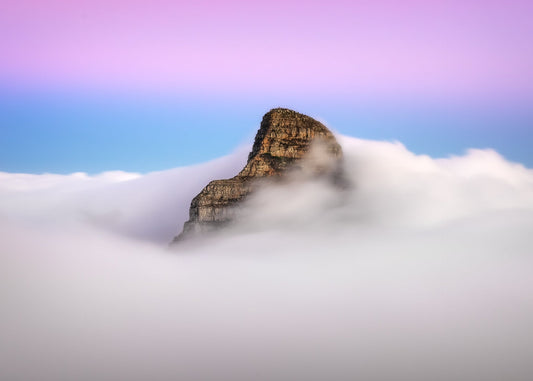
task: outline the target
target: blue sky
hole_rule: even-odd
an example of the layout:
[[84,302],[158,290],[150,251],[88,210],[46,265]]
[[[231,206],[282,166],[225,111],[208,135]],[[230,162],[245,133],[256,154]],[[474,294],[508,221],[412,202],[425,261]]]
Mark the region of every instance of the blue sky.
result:
[[363,138],[401,141],[412,151],[439,157],[462,153],[467,148],[494,148],[509,159],[533,167],[530,145],[533,136],[533,46],[532,1],[520,0],[458,0],[292,1],[151,1],[101,0],[67,2],[59,0],[4,0],[0,18],[0,171],[39,173],[97,172],[115,170],[146,172],[202,162],[227,154],[241,144],[250,144],[263,114],[273,107],[285,106],[318,118],[340,133]]
[[398,140],[414,152],[439,157],[461,154],[468,148],[493,148],[509,159],[533,167],[533,154],[529,146],[533,140],[533,114],[523,105],[484,104],[480,105],[439,102],[402,101],[349,97],[328,98],[320,97],[273,96],[227,97],[212,95],[181,96],[168,94],[159,96],[49,91],[45,92],[4,90],[0,99],[0,124],[2,131],[0,155],[0,170],[7,172],[43,173],[68,173],[80,171],[96,173],[108,170],[122,170],[142,173],[207,161],[229,153],[241,144],[251,144],[263,114],[273,107],[289,107],[317,118],[339,133],[367,139]]

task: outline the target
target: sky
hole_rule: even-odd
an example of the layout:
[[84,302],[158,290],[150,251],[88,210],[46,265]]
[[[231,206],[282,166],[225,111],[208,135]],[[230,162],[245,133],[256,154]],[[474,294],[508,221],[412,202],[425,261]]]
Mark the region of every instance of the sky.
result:
[[[0,339],[0,379],[49,380],[339,380],[532,380],[533,329],[531,232],[533,225],[533,107],[533,30],[531,1],[466,0],[276,1],[3,0],[0,4]],[[289,174],[286,182],[265,185],[241,204],[239,219],[220,234],[188,242],[169,251],[168,244],[187,220],[190,202],[211,179],[230,178],[243,167],[263,113],[281,105],[307,114],[330,126],[342,147],[347,188],[332,187],[327,181]]]
[[460,154],[471,147],[496,149],[510,159],[533,166],[528,142],[532,139],[533,60],[531,10],[530,1],[288,1],[51,1],[3,1],[0,16],[0,124],[1,130],[0,171],[38,173],[100,172],[110,170],[146,172],[211,160],[251,142],[262,115],[275,106],[289,107],[317,118],[337,132],[363,138],[401,141],[415,152],[440,157]]

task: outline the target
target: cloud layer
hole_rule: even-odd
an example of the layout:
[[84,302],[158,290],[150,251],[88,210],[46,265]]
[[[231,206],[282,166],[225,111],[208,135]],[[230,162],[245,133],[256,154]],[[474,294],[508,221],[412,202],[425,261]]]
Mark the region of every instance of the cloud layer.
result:
[[368,141],[339,137],[346,156],[345,168],[351,188],[340,190],[320,181],[293,181],[282,186],[269,186],[250,200],[242,212],[246,218],[223,235],[169,250],[165,247],[186,219],[189,200],[211,179],[232,176],[242,167],[249,147],[240,148],[235,154],[203,165],[143,175],[116,172],[93,176],[75,174],[68,176],[0,173],[0,288],[3,310],[0,320],[1,379],[47,380],[98,379],[102,380],[251,379],[279,380],[368,379],[525,380],[531,378],[533,303],[530,296],[532,259],[530,231],[533,226],[533,171],[488,150],[469,150],[464,156],[439,159],[414,155],[399,143]]

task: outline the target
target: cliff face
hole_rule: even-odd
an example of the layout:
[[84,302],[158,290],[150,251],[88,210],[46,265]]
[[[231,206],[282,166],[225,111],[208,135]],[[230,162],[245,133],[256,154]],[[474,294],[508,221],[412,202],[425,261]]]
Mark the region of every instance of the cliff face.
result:
[[[251,152],[246,165],[239,174],[230,179],[212,181],[192,200],[189,213],[189,220],[185,224],[182,232],[172,242],[177,242],[195,235],[215,230],[231,222],[237,207],[261,183],[260,179],[281,180],[288,170],[304,170],[318,176],[330,176],[333,182],[341,179],[340,162],[342,158],[342,151],[334,136],[324,125],[310,117],[288,109],[276,108],[264,115]],[[301,159],[307,158],[305,165]]]

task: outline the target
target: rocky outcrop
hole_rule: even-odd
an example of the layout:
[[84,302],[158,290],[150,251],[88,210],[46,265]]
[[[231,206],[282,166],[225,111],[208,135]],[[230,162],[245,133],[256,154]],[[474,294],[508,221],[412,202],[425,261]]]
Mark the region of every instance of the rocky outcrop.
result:
[[[246,165],[239,174],[230,179],[212,181],[192,200],[189,213],[189,220],[185,224],[182,232],[172,242],[178,242],[195,235],[209,232],[218,229],[232,221],[241,202],[262,183],[261,179],[282,180],[289,171],[299,171],[316,176],[328,176],[333,181],[339,183],[342,177],[341,168],[342,151],[333,134],[321,123],[307,116],[288,109],[276,108],[264,115],[251,152]],[[302,160],[308,156],[310,160]]]

